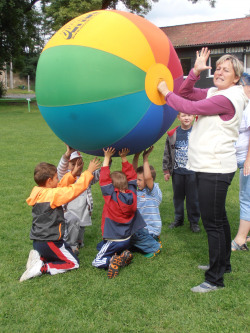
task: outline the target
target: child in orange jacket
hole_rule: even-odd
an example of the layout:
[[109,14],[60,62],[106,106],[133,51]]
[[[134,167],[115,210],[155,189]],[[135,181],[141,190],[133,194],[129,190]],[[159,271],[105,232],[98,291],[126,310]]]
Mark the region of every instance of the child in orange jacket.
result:
[[33,206],[32,211],[33,221],[29,239],[33,240],[33,248],[30,252],[26,267],[27,269],[20,278],[20,282],[46,273],[53,275],[75,269],[79,267],[79,261],[76,255],[75,256],[70,247],[63,239],[65,227],[65,222],[62,205],[67,203],[74,199],[87,189],[93,177],[92,173],[100,167],[100,162],[96,158],[89,163],[88,170],[82,173],[77,182],[75,184],[77,171],[82,168],[82,159],[78,160],[73,170],[65,175],[58,184],[57,167],[51,164],[43,162],[37,165],[34,171],[34,180],[39,185],[34,187],[27,201],[28,205]]

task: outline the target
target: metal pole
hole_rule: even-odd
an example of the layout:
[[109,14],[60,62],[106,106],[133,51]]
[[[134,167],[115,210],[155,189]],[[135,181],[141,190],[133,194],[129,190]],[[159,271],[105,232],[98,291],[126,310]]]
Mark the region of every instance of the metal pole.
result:
[[13,89],[13,68],[12,61],[10,61],[10,89]]
[[30,112],[30,103],[31,99],[29,98],[25,99],[28,101],[28,112]]

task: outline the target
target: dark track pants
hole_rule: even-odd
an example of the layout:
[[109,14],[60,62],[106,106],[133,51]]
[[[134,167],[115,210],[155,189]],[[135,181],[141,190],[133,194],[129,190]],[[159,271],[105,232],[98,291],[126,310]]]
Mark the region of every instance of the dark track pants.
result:
[[79,266],[79,261],[76,255],[72,252],[71,248],[68,244],[63,241],[50,242],[40,241],[33,241],[33,248],[38,251],[44,264],[47,264],[47,273],[53,275],[66,272],[66,271],[78,268]]

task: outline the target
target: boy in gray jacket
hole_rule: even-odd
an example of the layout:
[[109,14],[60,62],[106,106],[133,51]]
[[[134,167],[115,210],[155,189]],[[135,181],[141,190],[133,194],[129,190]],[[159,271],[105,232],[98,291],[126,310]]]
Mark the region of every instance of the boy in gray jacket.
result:
[[192,123],[195,116],[181,113],[177,116],[181,124],[181,125],[169,131],[166,141],[163,158],[163,169],[165,181],[168,181],[172,175],[173,199],[175,210],[175,220],[169,226],[169,228],[175,228],[183,225],[184,221],[184,201],[186,197],[186,206],[188,218],[190,225],[190,229],[194,232],[199,232],[200,230],[198,223],[199,222],[200,214],[198,200],[198,196],[195,172],[186,169],[186,165],[188,157],[188,141],[192,128]]

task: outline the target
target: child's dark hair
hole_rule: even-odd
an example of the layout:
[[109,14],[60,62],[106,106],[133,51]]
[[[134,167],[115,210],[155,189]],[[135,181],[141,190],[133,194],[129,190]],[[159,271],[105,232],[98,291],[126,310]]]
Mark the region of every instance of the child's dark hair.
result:
[[111,173],[110,176],[112,180],[112,183],[114,186],[115,187],[122,191],[128,189],[128,183],[126,175],[121,171],[115,171]]
[[[156,178],[156,172],[153,166],[151,165],[150,164],[151,175],[153,179],[154,182]],[[143,174],[144,173],[144,169],[143,166],[141,166],[137,168],[136,172],[140,174]]]
[[34,174],[34,179],[36,183],[40,186],[44,186],[47,180],[47,179],[51,178],[52,179],[55,175],[57,173],[57,169],[56,166],[45,162],[41,162],[35,167]]

